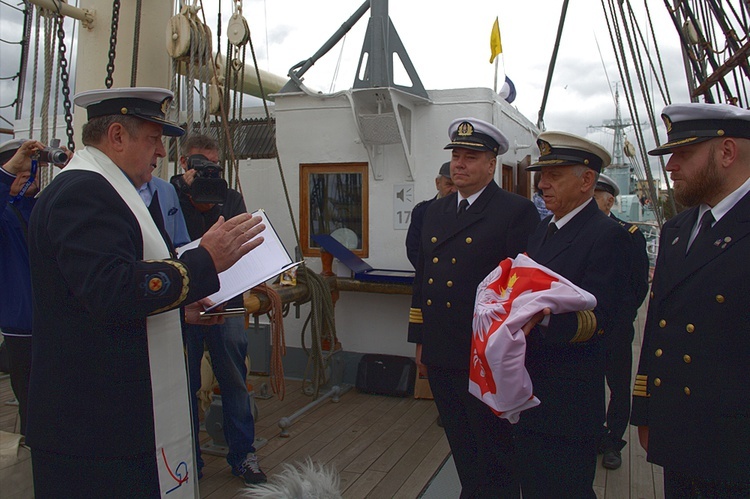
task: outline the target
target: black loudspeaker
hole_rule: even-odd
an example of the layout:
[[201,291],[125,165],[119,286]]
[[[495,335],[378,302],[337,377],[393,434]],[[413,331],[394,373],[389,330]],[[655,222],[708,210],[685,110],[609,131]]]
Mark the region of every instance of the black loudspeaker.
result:
[[366,354],[359,360],[356,383],[356,387],[361,391],[367,393],[404,397],[413,395],[414,386],[416,375],[416,364],[411,358],[393,355],[375,354]]

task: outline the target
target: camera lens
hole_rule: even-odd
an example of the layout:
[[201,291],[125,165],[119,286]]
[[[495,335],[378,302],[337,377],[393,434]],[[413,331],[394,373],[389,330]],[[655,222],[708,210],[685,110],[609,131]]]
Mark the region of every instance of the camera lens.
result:
[[63,150],[59,148],[54,148],[48,147],[40,151],[39,160],[51,164],[60,165],[64,164],[68,160],[68,156]]

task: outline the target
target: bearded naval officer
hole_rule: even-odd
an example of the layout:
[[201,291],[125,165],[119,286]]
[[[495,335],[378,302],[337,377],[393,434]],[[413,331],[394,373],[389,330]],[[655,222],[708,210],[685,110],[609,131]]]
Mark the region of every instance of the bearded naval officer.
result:
[[668,142],[648,153],[652,155],[672,154],[665,166],[673,182],[675,198],[682,205],[691,207],[668,221],[662,229],[643,341],[632,401],[631,424],[638,426],[639,440],[646,451],[648,461],[664,468],[665,498],[719,497],[723,498],[750,497],[750,340],[750,265],[750,111],[726,104],[689,103],[668,105],[661,114],[667,128]]

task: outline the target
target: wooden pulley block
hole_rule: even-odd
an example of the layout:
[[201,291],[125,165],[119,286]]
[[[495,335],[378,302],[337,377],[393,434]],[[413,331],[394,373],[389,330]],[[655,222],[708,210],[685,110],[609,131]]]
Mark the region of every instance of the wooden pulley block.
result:
[[211,82],[208,89],[208,112],[213,115],[220,115],[220,104],[223,97],[223,87],[217,82],[216,78],[212,78]]
[[191,33],[191,28],[189,19],[184,14],[179,14],[170,18],[166,31],[166,48],[170,57],[177,59],[187,56],[190,49]]
[[700,43],[700,38],[696,29],[694,25],[691,20],[686,20],[683,25],[682,30],[685,37],[690,44],[696,45]]
[[230,18],[227,29],[227,37],[230,43],[238,47],[245,45],[249,40],[250,32],[249,27],[244,17],[237,13],[236,13]]

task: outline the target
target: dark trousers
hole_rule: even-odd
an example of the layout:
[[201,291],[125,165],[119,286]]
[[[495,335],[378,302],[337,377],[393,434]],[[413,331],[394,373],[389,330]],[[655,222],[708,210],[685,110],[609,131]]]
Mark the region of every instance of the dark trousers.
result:
[[127,499],[137,498],[141,499],[160,498],[160,493],[155,453],[125,458],[98,458],[69,456],[32,449],[32,461],[35,499],[90,499],[94,498]]
[[468,370],[460,370],[429,366],[428,371],[430,387],[451,449],[462,487],[461,498],[519,498],[519,492],[512,438],[511,426],[508,421],[497,417],[484,403],[469,393],[468,388],[469,375]]
[[596,497],[592,487],[596,470],[596,437],[571,437],[552,435],[514,428],[515,432],[514,444],[518,458],[521,488],[524,499],[541,499],[556,498],[583,499]]
[[665,468],[664,471],[664,483],[665,499],[701,499],[705,498],[718,499],[733,499],[750,498],[750,476],[746,482],[733,482],[703,478]]
[[622,438],[628,426],[630,412],[631,394],[630,390],[631,384],[633,327],[631,323],[630,332],[622,335],[626,337],[622,340],[607,344],[605,356],[605,370],[606,382],[610,390],[610,395],[606,417],[606,433],[601,447],[621,450],[626,444]]
[[20,433],[25,435],[26,433],[28,390],[31,366],[31,346],[32,340],[31,336],[17,336],[6,334],[3,335],[9,357],[9,362],[11,386],[16,399],[18,403],[20,419]]

